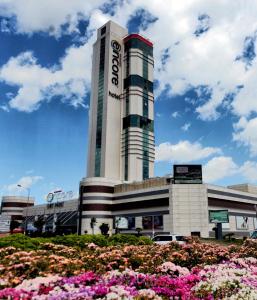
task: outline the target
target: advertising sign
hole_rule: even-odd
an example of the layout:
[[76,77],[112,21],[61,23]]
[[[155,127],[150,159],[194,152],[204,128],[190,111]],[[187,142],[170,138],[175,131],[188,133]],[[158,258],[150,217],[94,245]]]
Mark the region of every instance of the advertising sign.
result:
[[128,219],[124,217],[117,217],[115,218],[116,224],[116,228],[123,229],[128,229]]
[[229,223],[228,210],[210,210],[209,213],[209,217],[210,223]]
[[115,228],[122,229],[131,229],[135,228],[135,217],[115,217]]
[[177,184],[201,184],[202,182],[202,166],[200,165],[174,165],[173,168],[174,183]]
[[[157,215],[159,216],[144,216],[142,217],[142,221],[143,229],[163,229],[163,216],[161,215]],[[153,223],[154,221],[154,225]]]
[[52,203],[54,201],[66,201],[72,199],[73,195],[73,191],[64,192],[60,190],[58,191],[50,192],[46,197],[46,199],[48,203]]
[[250,219],[246,216],[236,216],[236,228],[240,230],[245,230],[249,229],[248,220]]
[[0,215],[0,232],[9,232],[10,230],[11,216],[5,215]]

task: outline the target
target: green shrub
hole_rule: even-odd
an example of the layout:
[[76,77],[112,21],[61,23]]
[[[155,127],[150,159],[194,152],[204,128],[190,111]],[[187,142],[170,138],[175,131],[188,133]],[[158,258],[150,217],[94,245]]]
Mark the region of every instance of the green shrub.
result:
[[150,238],[145,236],[143,236],[139,237],[139,239],[138,244],[141,245],[149,245],[153,244],[153,242]]
[[22,234],[14,234],[6,237],[0,238],[0,248],[11,246],[24,250],[34,250],[42,248],[42,244],[46,243],[50,243],[68,246],[83,249],[87,243],[93,243],[99,246],[120,245],[126,244],[133,245],[139,245],[152,244],[152,241],[147,237],[142,236],[138,237],[131,235],[119,234],[110,236],[110,237],[99,234],[95,235],[83,235],[79,236],[75,234],[63,236],[58,236],[49,238],[45,238],[41,237],[33,238],[26,236]]
[[0,248],[11,246],[24,250],[28,249],[31,250],[38,249],[40,246],[41,240],[37,239],[33,239],[29,237],[22,234],[13,234],[15,235],[10,235],[6,237],[0,238]]
[[136,235],[122,234],[115,234],[117,235],[113,235],[107,239],[110,245],[124,244],[137,245],[152,244],[152,241],[147,237],[142,237],[144,236],[138,237],[134,236]]

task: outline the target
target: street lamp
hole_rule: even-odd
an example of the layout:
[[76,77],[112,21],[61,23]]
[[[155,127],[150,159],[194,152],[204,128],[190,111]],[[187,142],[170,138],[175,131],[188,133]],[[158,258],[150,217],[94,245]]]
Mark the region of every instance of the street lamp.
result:
[[[56,224],[58,220],[58,206],[59,196],[62,192],[62,190],[57,190],[52,193],[47,194],[49,195],[50,194],[54,195],[52,197],[51,203],[54,200],[55,196],[56,195],[57,195],[56,199],[56,203],[53,203],[53,223],[52,228],[53,232],[56,232]],[[57,207],[57,213],[56,210],[56,205]]]
[[155,235],[155,228],[154,219],[154,215],[152,215],[152,237],[156,236]]
[[27,221],[28,207],[30,195],[30,188],[27,188],[19,184],[17,186],[21,188],[26,189],[28,193],[27,198],[26,208],[25,221],[24,228],[25,226],[24,235],[26,235],[27,225]]

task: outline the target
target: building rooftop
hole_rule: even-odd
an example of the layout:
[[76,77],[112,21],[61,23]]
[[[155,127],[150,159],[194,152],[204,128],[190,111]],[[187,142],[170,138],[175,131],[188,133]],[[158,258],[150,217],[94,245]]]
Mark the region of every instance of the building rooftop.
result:
[[247,183],[242,183],[244,184],[239,184],[227,186],[227,188],[239,191],[246,192],[253,194],[257,194],[257,187],[256,185],[252,185]]
[[127,192],[137,190],[149,188],[158,187],[170,184],[170,178],[168,177],[156,177],[154,178],[147,179],[143,181],[142,181],[120,184],[114,186],[114,192],[117,193]]

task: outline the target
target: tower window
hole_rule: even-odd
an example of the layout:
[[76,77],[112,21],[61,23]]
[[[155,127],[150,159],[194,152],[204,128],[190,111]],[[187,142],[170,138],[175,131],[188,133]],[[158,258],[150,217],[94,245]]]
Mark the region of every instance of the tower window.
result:
[[123,118],[123,129],[126,129],[130,127],[136,127],[140,128],[144,130],[151,131],[153,132],[153,126],[154,121],[145,117],[137,115],[128,115],[128,116]]
[[104,35],[106,32],[106,26],[104,26],[101,30],[101,35]]
[[150,92],[153,93],[153,82],[150,81],[138,75],[131,75],[125,79],[124,80],[124,89],[125,89],[131,86],[136,86],[140,87],[145,90]]

